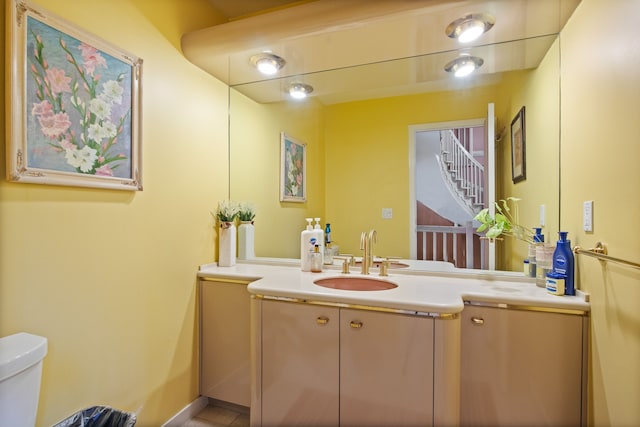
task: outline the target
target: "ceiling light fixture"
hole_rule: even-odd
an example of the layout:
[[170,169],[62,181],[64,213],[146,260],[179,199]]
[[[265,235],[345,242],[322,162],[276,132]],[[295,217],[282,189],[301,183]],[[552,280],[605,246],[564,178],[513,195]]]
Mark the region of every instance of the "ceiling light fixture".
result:
[[262,52],[262,53],[251,56],[250,60],[253,65],[263,74],[268,75],[272,75],[276,73],[283,68],[286,62],[283,58],[271,53],[267,52]]
[[448,72],[452,72],[457,77],[463,77],[468,75],[472,73],[484,63],[483,59],[478,57],[467,55],[463,55],[451,61],[445,65],[444,69]]
[[461,43],[467,43],[476,39],[486,32],[490,30],[495,23],[495,18],[489,14],[479,13],[466,15],[450,23],[445,30],[448,37],[457,39]]
[[307,84],[301,83],[292,83],[289,87],[288,91],[290,96],[296,99],[302,99],[306,98],[309,94],[313,92],[313,87]]

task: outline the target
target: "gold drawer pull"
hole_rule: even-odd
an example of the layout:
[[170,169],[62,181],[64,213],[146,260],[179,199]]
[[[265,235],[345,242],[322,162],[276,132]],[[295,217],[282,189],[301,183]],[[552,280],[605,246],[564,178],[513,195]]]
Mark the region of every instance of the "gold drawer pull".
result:
[[484,319],[479,317],[472,317],[471,320],[472,324],[477,325],[483,325],[484,323]]
[[325,316],[321,316],[317,317],[316,321],[318,325],[325,325],[329,322],[329,318]]
[[355,329],[359,329],[363,327],[363,323],[359,321],[351,321],[350,324],[351,328]]

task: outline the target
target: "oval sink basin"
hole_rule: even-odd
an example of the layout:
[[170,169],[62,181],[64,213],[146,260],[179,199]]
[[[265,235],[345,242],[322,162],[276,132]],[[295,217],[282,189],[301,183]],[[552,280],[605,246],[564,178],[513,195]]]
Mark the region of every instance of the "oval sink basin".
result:
[[[408,266],[410,265],[399,262],[390,262],[388,268],[391,269],[405,268],[410,267]],[[373,261],[372,264],[371,268],[378,268],[382,265],[382,261]],[[362,262],[360,261],[356,261],[355,264],[356,267],[361,267]]]
[[334,277],[319,279],[314,281],[315,284],[321,286],[334,289],[358,291],[376,291],[393,289],[397,287],[397,285],[391,282],[372,278],[358,277],[344,277]]

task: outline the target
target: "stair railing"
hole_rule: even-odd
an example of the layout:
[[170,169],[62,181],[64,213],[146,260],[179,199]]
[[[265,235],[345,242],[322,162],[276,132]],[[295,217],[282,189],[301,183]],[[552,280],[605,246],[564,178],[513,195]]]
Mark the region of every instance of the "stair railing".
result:
[[460,142],[452,129],[441,131],[441,157],[445,171],[449,176],[454,184],[454,189],[461,198],[471,209],[472,211],[477,212],[484,204],[484,194],[485,176],[484,166],[478,162],[464,146]]

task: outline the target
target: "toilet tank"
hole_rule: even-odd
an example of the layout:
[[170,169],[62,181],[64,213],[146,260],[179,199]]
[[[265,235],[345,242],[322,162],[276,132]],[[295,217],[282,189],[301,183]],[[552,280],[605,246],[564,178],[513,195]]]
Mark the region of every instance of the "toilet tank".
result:
[[0,426],[23,427],[31,427],[35,425],[39,396],[42,367],[42,361],[47,352],[47,338],[25,333],[18,333],[13,335],[0,338]]

